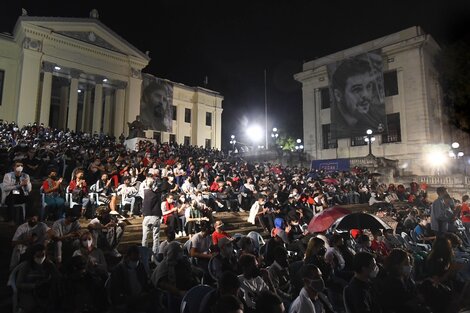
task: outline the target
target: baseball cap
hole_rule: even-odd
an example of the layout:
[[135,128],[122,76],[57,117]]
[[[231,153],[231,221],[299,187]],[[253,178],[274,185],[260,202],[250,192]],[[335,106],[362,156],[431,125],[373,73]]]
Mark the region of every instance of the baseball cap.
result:
[[214,228],[216,228],[216,229],[223,226],[224,225],[223,221],[219,220],[214,223]]

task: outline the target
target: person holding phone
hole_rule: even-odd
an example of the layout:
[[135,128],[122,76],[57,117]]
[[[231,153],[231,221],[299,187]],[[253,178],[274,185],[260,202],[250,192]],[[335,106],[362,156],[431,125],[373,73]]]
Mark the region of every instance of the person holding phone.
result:
[[[32,199],[30,195],[32,188],[32,186],[29,175],[23,172],[24,167],[22,162],[16,161],[13,165],[13,171],[4,175],[2,193],[2,199],[5,199],[5,204],[7,205],[6,220],[9,221],[13,220],[18,226],[25,221],[26,213],[30,211],[32,206]],[[25,214],[20,210],[15,211],[15,205],[23,203],[26,204]]]

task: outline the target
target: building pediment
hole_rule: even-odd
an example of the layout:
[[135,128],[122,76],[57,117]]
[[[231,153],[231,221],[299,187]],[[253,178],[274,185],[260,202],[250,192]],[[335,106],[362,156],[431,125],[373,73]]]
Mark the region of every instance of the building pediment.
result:
[[22,29],[33,28],[39,28],[45,31],[52,36],[56,35],[63,36],[85,43],[116,52],[144,59],[148,62],[150,60],[149,56],[142,52],[113,31],[97,19],[93,18],[73,18],[51,17],[43,17],[21,16],[16,23],[14,32],[15,34]]

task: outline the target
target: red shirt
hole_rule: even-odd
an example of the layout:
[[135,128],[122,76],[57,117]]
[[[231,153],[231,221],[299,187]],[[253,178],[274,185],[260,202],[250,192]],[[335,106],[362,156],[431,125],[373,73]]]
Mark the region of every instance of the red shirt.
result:
[[[462,223],[470,223],[470,208],[468,204],[469,203],[464,202],[461,207],[461,217]],[[465,214],[466,213],[469,215],[465,216]]]
[[375,253],[376,252],[381,255],[386,256],[388,255],[390,251],[389,250],[384,243],[385,242],[378,242],[378,241],[374,239],[371,243],[371,251],[372,249]]
[[230,235],[223,231],[221,232],[214,231],[212,234],[212,241],[214,245],[217,245],[219,240],[220,239],[225,237],[230,238]]

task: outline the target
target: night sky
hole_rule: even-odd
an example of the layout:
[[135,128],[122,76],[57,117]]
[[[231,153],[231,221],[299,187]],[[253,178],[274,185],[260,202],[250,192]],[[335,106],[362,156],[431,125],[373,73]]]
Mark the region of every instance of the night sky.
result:
[[204,77],[208,76],[208,88],[219,92],[225,97],[223,117],[223,146],[228,145],[229,137],[233,132],[240,140],[246,123],[258,123],[264,127],[264,69],[267,70],[268,127],[274,126],[294,137],[302,137],[302,108],[301,85],[293,80],[293,74],[301,71],[302,63],[418,24],[442,45],[449,44],[467,35],[470,29],[470,1],[428,0],[408,1],[313,1],[248,1],[206,0],[129,1],[129,5],[122,5],[116,1],[5,1],[0,12],[0,32],[12,32],[16,19],[21,13],[21,7],[25,8],[30,16],[88,17],[90,10],[94,8],[98,9],[101,21],[143,52],[150,51],[151,64],[143,71],[191,86],[204,86]]

